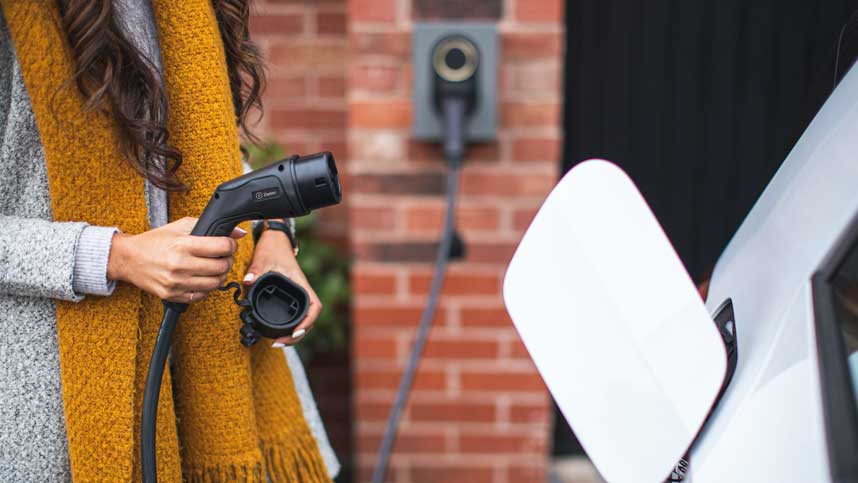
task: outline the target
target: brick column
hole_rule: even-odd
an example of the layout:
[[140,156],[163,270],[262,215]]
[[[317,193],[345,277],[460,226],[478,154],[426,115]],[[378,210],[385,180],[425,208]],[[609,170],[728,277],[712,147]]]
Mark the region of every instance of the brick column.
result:
[[389,409],[413,339],[428,288],[443,215],[444,164],[438,147],[410,140],[412,64],[410,48],[412,23],[421,18],[498,18],[503,48],[499,77],[500,125],[498,142],[472,147],[464,169],[458,225],[467,245],[467,259],[452,264],[435,324],[401,425],[389,474],[392,481],[408,483],[457,481],[498,483],[545,480],[549,450],[550,408],[547,393],[506,314],[501,297],[502,273],[534,211],[555,182],[559,168],[561,95],[562,5],[560,0],[348,0],[349,39],[347,102],[350,240],[355,257],[352,342],[356,460],[360,482],[368,480]]
[[[261,47],[268,69],[268,84],[264,96],[264,115],[254,132],[265,141],[277,141],[288,154],[308,154],[324,150],[333,151],[340,165],[347,161],[345,84],[347,65],[346,0],[307,1],[303,0],[255,0],[252,4],[251,33],[253,40]],[[322,233],[329,239],[345,247],[348,234],[347,209],[343,207],[325,209],[318,214]]]

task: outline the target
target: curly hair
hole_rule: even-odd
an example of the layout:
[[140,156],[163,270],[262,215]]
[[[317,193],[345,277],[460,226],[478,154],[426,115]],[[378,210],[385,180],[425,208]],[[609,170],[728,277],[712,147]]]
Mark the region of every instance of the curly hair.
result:
[[[86,100],[86,107],[103,111],[113,117],[118,128],[120,147],[126,161],[154,185],[170,191],[186,191],[187,187],[175,176],[182,162],[182,153],[169,143],[167,101],[163,79],[150,60],[127,39],[118,25],[111,0],[59,0],[61,15],[76,67],[73,80]],[[249,140],[257,141],[248,127],[248,116],[253,109],[261,110],[261,96],[265,83],[263,59],[258,48],[249,38],[249,22],[250,12],[248,0],[212,0],[226,56],[231,91],[237,125]]]

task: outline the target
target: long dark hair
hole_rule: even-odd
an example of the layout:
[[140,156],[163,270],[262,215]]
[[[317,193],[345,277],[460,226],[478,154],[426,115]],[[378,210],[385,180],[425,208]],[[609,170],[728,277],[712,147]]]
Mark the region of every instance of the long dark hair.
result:
[[[76,68],[73,80],[85,98],[87,108],[102,110],[113,117],[118,127],[120,147],[127,162],[152,183],[169,191],[185,191],[187,187],[175,177],[182,162],[182,153],[169,143],[167,127],[167,100],[162,78],[152,64],[123,34],[116,21],[111,0],[59,0],[63,23],[67,34]],[[255,141],[248,127],[248,115],[254,108],[261,109],[261,95],[265,80],[262,58],[258,48],[249,40],[249,0],[212,0],[225,52],[237,125],[246,136]]]

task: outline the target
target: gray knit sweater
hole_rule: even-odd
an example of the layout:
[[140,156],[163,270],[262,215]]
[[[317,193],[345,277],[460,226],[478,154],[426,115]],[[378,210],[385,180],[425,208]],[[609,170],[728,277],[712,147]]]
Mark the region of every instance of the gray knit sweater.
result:
[[[0,222],[3,228],[0,232],[0,482],[69,481],[70,476],[59,364],[55,299],[79,301],[88,295],[110,296],[114,285],[106,276],[107,260],[115,228],[91,226],[84,222],[53,222],[44,153],[27,92],[4,17],[0,14]],[[126,24],[129,37],[157,65],[161,65],[155,28],[149,0],[117,0],[120,22]],[[306,417],[332,476],[338,472],[339,465],[329,444],[299,359],[291,352],[286,353]],[[166,194],[147,184],[147,198],[151,226],[159,226],[167,220]]]

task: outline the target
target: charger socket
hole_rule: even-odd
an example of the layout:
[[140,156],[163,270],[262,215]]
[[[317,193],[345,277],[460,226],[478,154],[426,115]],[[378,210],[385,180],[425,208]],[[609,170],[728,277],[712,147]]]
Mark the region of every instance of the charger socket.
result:
[[483,142],[495,140],[497,136],[497,87],[499,47],[496,22],[445,22],[417,22],[414,27],[412,39],[413,77],[412,99],[414,110],[412,133],[414,139],[424,141],[442,141],[444,132],[435,97],[435,83],[436,75],[433,66],[433,58],[436,49],[443,40],[452,37],[461,37],[466,39],[477,48],[479,59],[476,75],[477,88],[475,105],[466,122],[465,129],[466,140],[473,142]]

